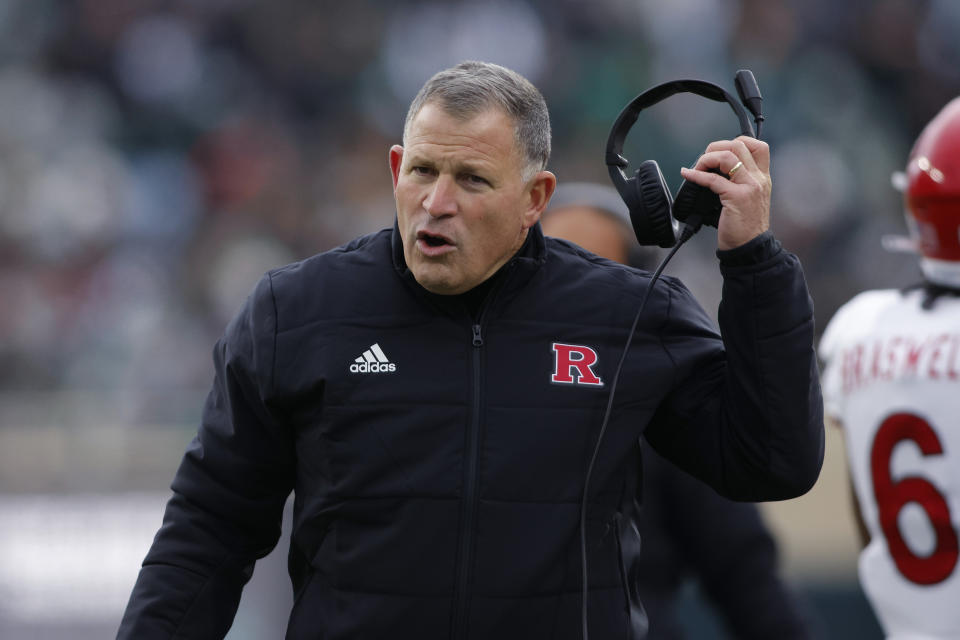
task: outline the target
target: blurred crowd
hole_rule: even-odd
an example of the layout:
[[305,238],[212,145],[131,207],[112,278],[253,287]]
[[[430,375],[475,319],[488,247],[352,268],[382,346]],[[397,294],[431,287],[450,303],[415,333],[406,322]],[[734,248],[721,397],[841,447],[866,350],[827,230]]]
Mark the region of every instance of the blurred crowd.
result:
[[[127,425],[192,422],[199,408],[192,394],[210,384],[210,347],[262,272],[392,224],[394,213],[386,150],[400,139],[406,106],[424,80],[434,72],[468,58],[491,60],[522,72],[543,91],[551,110],[554,133],[553,171],[563,180],[608,181],[601,154],[610,126],[628,100],[653,84],[683,77],[706,79],[732,90],[737,68],[752,68],[764,96],[764,137],[773,147],[774,231],[805,263],[821,328],[840,304],[861,288],[908,284],[920,276],[913,257],[883,253],[880,237],[904,232],[900,196],[889,183],[924,122],[960,90],[960,4],[952,0],[595,0],[493,0],[481,3],[381,0],[264,2],[255,0],[1,0],[0,15],[0,388],[0,429],[19,419],[14,400],[52,393],[90,393]],[[736,135],[736,120],[725,105],[681,95],[641,116],[624,149],[632,164],[655,157],[672,187],[711,139]],[[679,254],[668,271],[685,278],[709,310],[716,302],[715,239],[707,229]]]

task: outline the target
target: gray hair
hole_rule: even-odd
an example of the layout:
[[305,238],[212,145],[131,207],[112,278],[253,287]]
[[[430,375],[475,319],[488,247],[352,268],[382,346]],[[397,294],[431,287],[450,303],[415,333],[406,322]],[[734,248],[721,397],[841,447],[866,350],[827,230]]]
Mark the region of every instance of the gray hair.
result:
[[404,125],[404,139],[406,139],[413,120],[427,102],[437,102],[445,112],[456,118],[466,120],[491,108],[501,108],[515,121],[515,138],[525,160],[523,179],[528,181],[536,172],[546,168],[551,149],[551,131],[548,111],[544,98],[532,83],[516,72],[495,64],[476,61],[465,61],[453,67],[437,73],[426,82],[410,105]]

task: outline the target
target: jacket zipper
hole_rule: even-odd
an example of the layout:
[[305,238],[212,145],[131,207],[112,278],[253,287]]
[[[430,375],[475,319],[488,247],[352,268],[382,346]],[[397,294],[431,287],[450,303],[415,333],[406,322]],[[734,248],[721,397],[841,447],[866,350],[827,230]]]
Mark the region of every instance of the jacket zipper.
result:
[[479,455],[480,417],[481,404],[480,399],[481,348],[483,344],[481,327],[479,323],[472,325],[472,356],[474,387],[467,456],[467,467],[464,488],[464,504],[463,531],[459,552],[460,559],[455,601],[454,638],[466,637],[469,600],[467,596],[470,574],[470,568],[474,535],[474,524],[477,506],[477,467]]
[[[472,553],[478,497],[478,476],[479,445],[481,426],[482,391],[481,386],[481,364],[482,348],[484,344],[482,330],[487,308],[506,278],[505,276],[500,283],[496,284],[486,297],[476,320],[472,325],[472,350],[473,390],[471,414],[468,437],[468,448],[465,454],[467,462],[463,494],[463,531],[458,552],[459,560],[454,596],[454,610],[452,638],[456,639],[465,638],[468,630],[467,622],[470,599],[468,595],[470,581]],[[514,266],[512,262],[507,265],[508,269]]]

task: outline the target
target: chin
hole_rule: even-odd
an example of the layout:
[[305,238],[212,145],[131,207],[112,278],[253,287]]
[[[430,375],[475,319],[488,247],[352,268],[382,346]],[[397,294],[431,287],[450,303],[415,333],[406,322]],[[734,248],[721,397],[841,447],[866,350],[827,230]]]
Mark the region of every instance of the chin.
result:
[[437,269],[426,267],[422,267],[412,270],[415,278],[419,284],[432,293],[443,295],[451,295],[459,293],[459,283],[439,273],[436,273]]

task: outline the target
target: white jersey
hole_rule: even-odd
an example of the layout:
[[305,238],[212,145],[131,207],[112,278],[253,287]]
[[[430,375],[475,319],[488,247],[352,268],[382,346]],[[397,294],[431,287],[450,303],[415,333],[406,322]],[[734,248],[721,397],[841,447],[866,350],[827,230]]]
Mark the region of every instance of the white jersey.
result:
[[960,533],[960,297],[940,296],[931,310],[922,310],[923,291],[882,290],[862,293],[843,306],[829,323],[820,343],[820,356],[826,364],[822,378],[826,413],[843,423],[854,489],[871,539],[859,558],[859,579],[889,639],[960,639],[960,564],[958,560],[958,537]]

